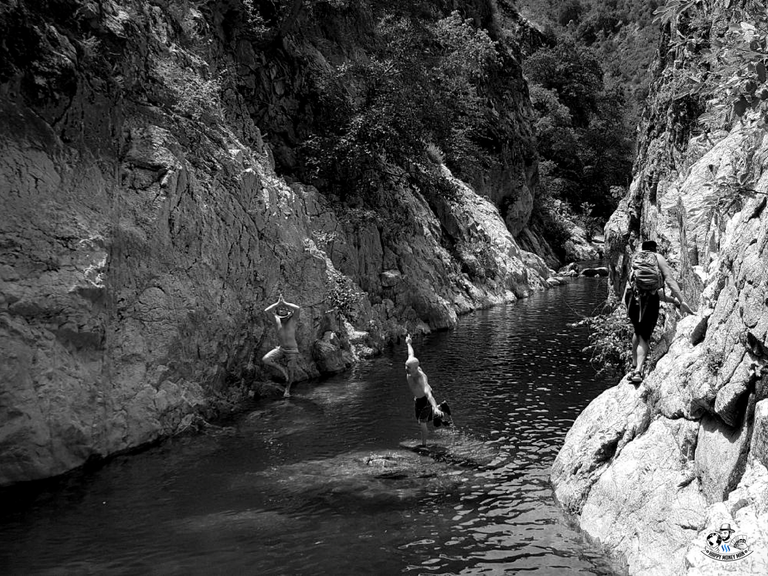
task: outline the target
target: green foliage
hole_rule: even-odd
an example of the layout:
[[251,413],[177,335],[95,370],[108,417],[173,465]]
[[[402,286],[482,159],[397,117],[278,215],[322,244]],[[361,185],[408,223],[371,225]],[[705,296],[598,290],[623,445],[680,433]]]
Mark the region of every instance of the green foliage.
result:
[[589,48],[578,45],[569,38],[562,38],[555,47],[541,49],[529,57],[524,64],[525,73],[530,82],[556,92],[559,100],[570,110],[575,126],[583,127],[587,125],[591,116],[596,112],[598,95],[603,87],[601,64]]
[[685,77],[677,79],[678,84],[685,84],[684,89],[688,94],[707,101],[708,109],[701,119],[704,129],[726,128],[736,119],[743,119],[751,109],[760,113],[749,116],[751,120],[765,126],[768,122],[768,6],[761,0],[728,0],[725,4],[726,14],[715,18],[709,3],[702,0],[670,0],[656,12],[657,21],[669,27],[672,47],[685,56],[701,54],[700,62],[689,58]]
[[174,107],[177,112],[194,120],[201,120],[206,114],[216,118],[221,118],[222,113],[221,96],[221,85],[218,78],[204,79],[196,75],[190,75],[184,81],[172,83],[172,87],[178,99]]
[[612,292],[601,313],[591,317],[584,318],[580,323],[589,327],[589,344],[583,351],[590,354],[590,362],[597,368],[598,372],[618,377],[628,372],[632,365],[631,354],[631,345],[633,330],[626,313],[626,308]]
[[443,164],[445,160],[445,155],[439,147],[432,143],[428,143],[426,147],[426,153],[428,158],[434,163],[438,165]]
[[566,26],[572,23],[578,24],[584,11],[584,7],[579,0],[567,0],[558,8],[557,21],[562,26]]
[[580,0],[581,10],[576,17],[566,21],[560,17],[569,3],[564,4],[558,0],[517,0],[522,13],[543,27],[552,29],[551,38],[570,37],[576,44],[592,49],[603,70],[603,81],[607,90],[621,88],[625,95],[625,103],[622,115],[627,126],[634,127],[639,123],[640,111],[647,97],[651,65],[656,52],[659,33],[658,26],[652,22],[654,12],[661,0]]
[[725,355],[723,350],[711,350],[711,348],[705,356],[706,360],[706,366],[709,372],[713,375],[718,375],[724,363]]
[[565,200],[577,213],[586,202],[592,207],[590,217],[606,218],[615,208],[616,200],[610,192],[611,187],[626,185],[630,179],[632,155],[632,131],[622,121],[624,100],[623,93],[618,89],[605,90],[602,81],[602,69],[593,51],[564,38],[557,46],[544,48],[533,54],[525,63],[525,71],[531,83],[530,94],[536,117],[537,150],[541,159],[547,163],[540,180],[550,197]]
[[488,249],[488,242],[476,240],[468,242],[460,242],[456,247],[456,253],[461,263],[462,269],[472,280],[481,280],[492,279],[497,277],[499,267],[497,262]]
[[708,180],[703,185],[712,189],[716,192],[711,196],[711,204],[707,207],[712,211],[726,217],[734,207],[740,210],[746,198],[767,193],[755,190],[755,177],[752,172],[755,161],[753,157],[754,151],[760,146],[762,139],[762,134],[757,132],[744,143],[741,154],[730,165],[723,167],[719,173],[713,165],[709,166]]
[[711,93],[718,99],[713,108],[726,111],[740,118],[744,116],[749,109],[760,111],[759,122],[764,126],[768,118],[768,86],[766,68],[768,61],[768,8],[764,2],[756,2],[746,1],[739,7],[734,7],[731,23],[719,34],[715,34],[710,37],[711,48],[706,55],[705,60],[710,72],[706,83]]
[[654,22],[660,22],[664,24],[676,23],[679,18],[693,8],[704,3],[704,0],[668,0],[665,5],[657,9],[654,13],[655,17]]
[[441,151],[446,162],[456,168],[478,160],[483,154],[477,142],[486,122],[485,104],[478,87],[500,63],[496,45],[484,30],[478,28],[455,12],[431,25],[407,14],[386,14],[378,20],[374,33],[374,43],[378,48],[374,54],[359,57],[351,63],[338,66],[331,75],[316,74],[315,91],[319,102],[318,133],[308,138],[303,149],[309,179],[330,188],[343,198],[355,195],[367,197],[393,179],[392,166],[406,167],[426,159],[428,142]]
[[339,273],[334,273],[330,279],[329,287],[326,302],[330,304],[329,311],[335,311],[348,318],[353,317],[356,304],[360,301],[363,295],[356,289],[350,278]]
[[538,231],[547,242],[561,261],[565,260],[566,255],[564,247],[566,242],[570,239],[570,231],[565,222],[571,218],[572,213],[567,204],[560,200],[564,193],[565,181],[557,176],[557,168],[554,162],[549,160],[544,160],[539,163],[540,190],[538,195],[534,198],[534,204],[531,219],[531,227]]
[[208,118],[221,119],[223,112],[221,100],[221,80],[217,77],[204,78],[199,71],[181,65],[171,57],[165,57],[157,60],[154,64],[156,76],[162,80],[173,99],[172,106],[173,110],[179,114],[197,121]]

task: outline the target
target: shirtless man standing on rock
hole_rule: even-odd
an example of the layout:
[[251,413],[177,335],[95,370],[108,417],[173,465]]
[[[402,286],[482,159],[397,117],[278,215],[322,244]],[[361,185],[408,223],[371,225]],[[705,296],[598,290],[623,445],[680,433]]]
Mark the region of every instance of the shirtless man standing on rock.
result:
[[428,383],[427,375],[421,370],[419,361],[415,356],[412,344],[412,339],[409,333],[406,337],[406,342],[408,350],[408,357],[405,364],[408,385],[414,397],[416,419],[421,428],[421,432],[422,446],[427,447],[427,438],[428,432],[427,423],[434,418],[442,418],[443,414],[438,405],[432,393],[432,389]]
[[[299,352],[296,340],[296,330],[301,307],[285,301],[281,293],[277,302],[266,308],[265,313],[273,315],[274,320],[277,331],[279,345],[263,357],[262,361],[267,365],[275,368],[284,376],[286,383],[283,396],[290,397],[290,388],[293,382]],[[282,367],[282,362],[285,358],[286,368]]]

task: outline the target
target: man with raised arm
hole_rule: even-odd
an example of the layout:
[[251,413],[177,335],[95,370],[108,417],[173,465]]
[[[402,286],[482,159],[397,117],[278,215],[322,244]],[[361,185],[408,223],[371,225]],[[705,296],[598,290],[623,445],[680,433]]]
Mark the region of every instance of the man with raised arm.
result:
[[408,351],[408,357],[405,364],[408,385],[414,397],[416,419],[420,426],[421,430],[422,447],[427,445],[427,436],[428,432],[427,423],[434,418],[443,418],[443,413],[439,408],[435,399],[428,381],[427,375],[420,369],[420,364],[414,353],[411,336],[408,334],[405,339]]
[[[279,345],[263,357],[262,361],[267,365],[275,368],[284,376],[286,383],[283,396],[290,397],[290,388],[293,382],[299,352],[296,340],[296,331],[301,307],[285,301],[281,293],[277,301],[265,309],[265,313],[272,314],[277,331]],[[286,369],[281,365],[285,359]]]

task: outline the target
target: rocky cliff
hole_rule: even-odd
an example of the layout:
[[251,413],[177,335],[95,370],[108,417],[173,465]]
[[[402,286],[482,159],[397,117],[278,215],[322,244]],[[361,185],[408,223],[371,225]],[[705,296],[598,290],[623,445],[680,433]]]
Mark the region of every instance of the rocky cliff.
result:
[[[696,315],[680,319],[670,310],[652,345],[652,370],[638,389],[625,379],[593,401],[574,423],[552,469],[552,480],[558,500],[576,518],[587,535],[625,566],[631,575],[768,574],[768,282],[768,135],[758,102],[741,117],[733,113],[725,86],[713,92],[697,91],[693,80],[703,72],[718,77],[704,56],[725,37],[730,23],[747,20],[746,31],[751,25],[741,3],[707,2],[673,20],[662,42],[651,99],[642,128],[638,158],[631,190],[605,229],[615,288],[619,293],[626,277],[626,256],[640,240],[655,239],[680,276],[688,300],[698,309]],[[725,523],[742,536],[750,555],[727,562],[704,554]],[[735,46],[718,45],[721,54]],[[728,105],[720,109],[715,105],[724,98]]]
[[[45,0],[41,3],[12,0],[0,7],[0,275],[0,486],[62,473],[92,459],[127,450],[202,424],[249,396],[269,393],[271,375],[262,368],[260,357],[277,343],[262,310],[280,294],[304,307],[299,332],[301,380],[339,371],[408,331],[423,332],[453,326],[459,313],[523,297],[544,286],[551,272],[540,258],[519,249],[497,207],[437,162],[434,167],[452,186],[450,195],[439,195],[404,184],[384,193],[378,206],[350,208],[314,188],[277,174],[275,158],[290,164],[291,117],[299,114],[302,103],[287,96],[298,77],[280,61],[266,58],[257,41],[237,34],[243,1]],[[517,171],[509,166],[495,174],[484,192],[501,189],[503,179],[535,178],[535,164]],[[281,41],[286,51],[299,39],[286,35]],[[316,66],[327,58],[317,50]],[[281,126],[282,133],[263,136]]]

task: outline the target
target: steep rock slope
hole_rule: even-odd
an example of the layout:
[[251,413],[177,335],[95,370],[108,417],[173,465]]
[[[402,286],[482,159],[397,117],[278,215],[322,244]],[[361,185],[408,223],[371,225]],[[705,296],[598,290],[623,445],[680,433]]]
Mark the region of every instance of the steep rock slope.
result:
[[[694,16],[683,14],[665,36],[630,193],[606,227],[606,241],[611,260],[615,287],[619,293],[626,277],[626,262],[632,246],[644,239],[655,239],[681,276],[686,297],[699,309],[697,315],[680,320],[670,314],[651,355],[653,370],[638,389],[625,379],[592,402],[574,424],[553,466],[552,479],[558,500],[577,517],[585,532],[626,564],[630,574],[765,574],[768,570],[768,464],[766,453],[768,397],[768,176],[768,133],[758,112],[712,125],[712,116],[700,117],[708,103],[691,89],[691,70],[701,70],[700,50],[722,36],[727,23],[744,18],[737,2],[708,2]],[[709,536],[727,523],[743,537],[750,555],[725,563],[706,554]]]
[[[434,197],[407,186],[391,191],[377,211],[343,207],[309,187],[277,175],[272,147],[266,143],[241,90],[243,54],[258,58],[258,47],[239,41],[232,45],[233,2],[111,1],[51,0],[37,3],[15,0],[0,6],[0,197],[0,350],[0,485],[52,476],[99,458],[198,426],[247,397],[274,389],[258,359],[276,343],[274,332],[261,311],[281,293],[304,308],[299,333],[301,379],[341,370],[408,330],[420,332],[453,326],[459,313],[521,297],[544,286],[550,272],[539,258],[520,251],[495,206],[439,167],[455,184],[451,197]],[[271,62],[253,61],[252,89],[281,91]]]

